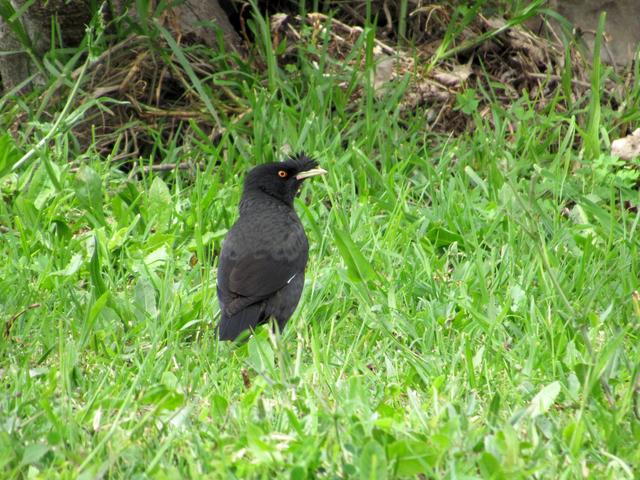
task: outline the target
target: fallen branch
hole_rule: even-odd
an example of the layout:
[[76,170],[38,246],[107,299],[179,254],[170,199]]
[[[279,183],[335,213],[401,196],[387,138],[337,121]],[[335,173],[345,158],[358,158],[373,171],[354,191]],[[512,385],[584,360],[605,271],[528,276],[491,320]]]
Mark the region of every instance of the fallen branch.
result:
[[39,307],[42,305],[39,303],[35,303],[26,307],[22,310],[15,314],[11,317],[9,319],[5,324],[4,330],[4,334],[5,338],[9,338],[11,328],[17,319],[28,311]]
[[195,169],[204,170],[206,166],[203,162],[194,163],[186,162],[182,162],[178,163],[171,163],[155,164],[142,167],[142,171],[146,173],[151,172],[164,172],[176,170],[188,170]]

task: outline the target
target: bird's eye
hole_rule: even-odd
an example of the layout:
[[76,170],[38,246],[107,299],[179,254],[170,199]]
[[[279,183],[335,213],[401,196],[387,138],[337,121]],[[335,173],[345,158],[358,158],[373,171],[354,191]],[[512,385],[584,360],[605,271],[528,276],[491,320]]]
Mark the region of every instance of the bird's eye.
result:
[[278,171],[278,176],[281,178],[285,178],[289,175],[288,174],[285,170],[282,170]]

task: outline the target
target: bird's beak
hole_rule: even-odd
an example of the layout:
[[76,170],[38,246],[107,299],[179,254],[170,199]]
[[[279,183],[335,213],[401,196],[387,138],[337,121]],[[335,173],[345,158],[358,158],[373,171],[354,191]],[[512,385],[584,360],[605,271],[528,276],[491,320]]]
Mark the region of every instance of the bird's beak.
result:
[[309,170],[301,172],[296,175],[296,179],[298,180],[302,180],[311,177],[325,174],[328,172],[327,171],[321,168],[314,168]]

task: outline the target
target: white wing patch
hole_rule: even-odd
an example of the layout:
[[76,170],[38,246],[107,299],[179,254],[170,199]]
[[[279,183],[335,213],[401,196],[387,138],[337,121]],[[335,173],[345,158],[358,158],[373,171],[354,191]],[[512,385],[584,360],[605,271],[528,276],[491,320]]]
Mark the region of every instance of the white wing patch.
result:
[[295,278],[297,274],[293,274],[295,275],[291,276],[286,283],[289,284],[290,284],[291,281]]

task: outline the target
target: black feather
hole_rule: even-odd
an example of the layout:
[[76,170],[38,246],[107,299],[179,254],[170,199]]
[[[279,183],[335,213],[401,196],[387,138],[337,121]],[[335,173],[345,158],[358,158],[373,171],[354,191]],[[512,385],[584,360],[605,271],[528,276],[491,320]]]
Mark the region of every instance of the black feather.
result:
[[219,338],[222,340],[235,340],[240,334],[246,330],[254,330],[258,325],[264,321],[264,309],[262,304],[253,304],[241,310],[234,315],[228,316],[223,313],[218,329]]
[[220,338],[226,340],[234,339],[244,330],[251,329],[273,317],[282,330],[296,308],[304,286],[304,272],[308,257],[308,241],[298,216],[293,208],[293,200],[304,179],[296,179],[297,174],[317,168],[317,162],[304,154],[299,154],[283,162],[260,165],[247,174],[240,206],[240,216],[229,232],[223,244],[218,267],[218,294],[222,315],[219,331]]

